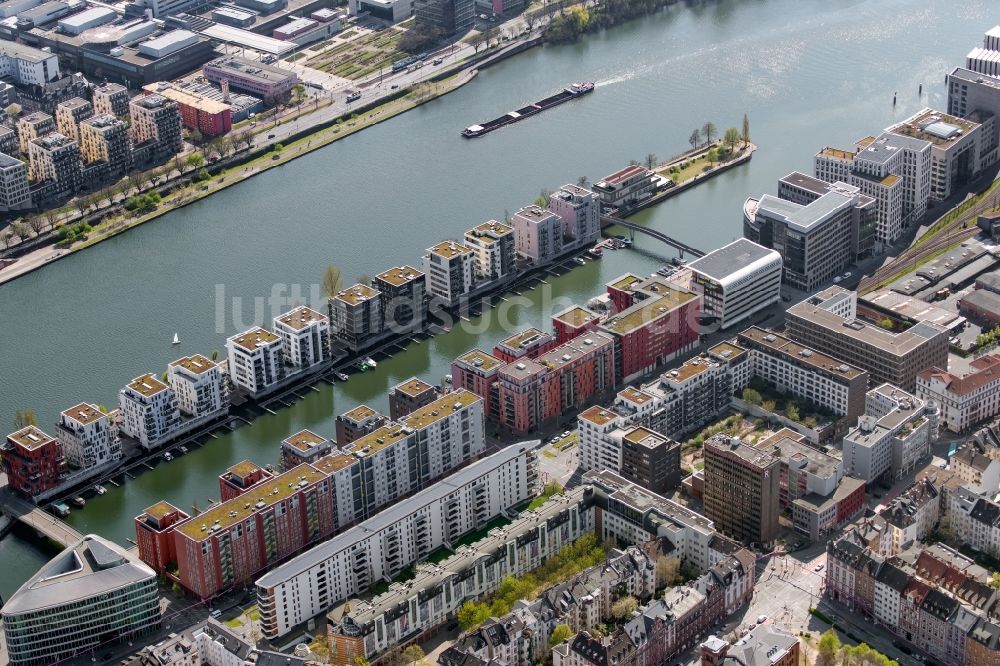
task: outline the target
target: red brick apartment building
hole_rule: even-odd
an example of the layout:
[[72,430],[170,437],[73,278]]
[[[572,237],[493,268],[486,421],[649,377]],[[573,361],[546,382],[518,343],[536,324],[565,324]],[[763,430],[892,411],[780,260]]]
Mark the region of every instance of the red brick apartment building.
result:
[[53,489],[65,480],[68,470],[62,447],[58,440],[48,435],[35,426],[28,426],[8,435],[4,444],[0,449],[2,456],[2,469],[7,474],[10,487],[22,495],[33,498]]

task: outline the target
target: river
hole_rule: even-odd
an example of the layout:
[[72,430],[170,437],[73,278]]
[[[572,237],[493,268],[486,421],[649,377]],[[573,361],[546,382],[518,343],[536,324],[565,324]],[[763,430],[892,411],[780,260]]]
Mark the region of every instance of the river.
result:
[[[424,247],[532,201],[542,187],[553,188],[584,175],[593,181],[652,151],[662,159],[686,149],[691,131],[710,119],[721,131],[749,115],[753,140],[761,147],[750,162],[633,218],[707,251],[741,234],[741,204],[747,195],[775,191],[775,179],[794,169],[811,171],[812,155],[825,144],[847,147],[854,141],[926,106],[944,106],[943,78],[996,22],[985,0],[861,0],[830,3],[819,0],[723,0],[677,6],[571,45],[536,49],[485,71],[459,91],[0,287],[0,321],[5,323],[0,366],[0,421],[10,427],[15,409],[34,409],[44,430],[61,410],[81,400],[113,406],[119,388],[142,371],[160,372],[181,353],[222,351],[225,337],[315,294],[327,263],[337,265],[347,281],[405,262],[417,267]],[[362,401],[387,409],[386,388],[414,374],[439,383],[453,357],[474,346],[489,348],[515,326],[546,323],[550,311],[542,301],[585,300],[626,269],[649,274],[672,254],[654,239],[639,237],[634,250],[606,253],[604,258],[549,281],[550,295],[529,291],[531,304],[510,309],[509,322],[498,322],[495,311],[473,331],[460,329],[410,347],[372,372],[310,394],[306,399],[88,502],[69,522],[122,542],[133,534],[132,517],[161,497],[184,507],[218,496],[216,475],[240,459],[275,462],[280,439],[305,426],[332,437],[334,416]],[[584,78],[598,82],[594,95],[476,140],[462,140],[459,130]],[[17,537],[0,543],[0,595],[7,597],[49,554]],[[169,343],[175,331],[183,342],[178,350]]]

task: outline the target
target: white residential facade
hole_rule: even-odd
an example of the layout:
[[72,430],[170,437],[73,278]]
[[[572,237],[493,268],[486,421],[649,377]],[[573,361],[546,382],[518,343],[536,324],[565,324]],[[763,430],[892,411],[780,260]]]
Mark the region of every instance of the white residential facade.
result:
[[264,394],[278,384],[284,376],[284,358],[282,338],[260,327],[255,327],[241,334],[228,338],[226,343],[229,365],[229,374],[233,384],[244,389],[252,396],[257,397]]
[[940,409],[941,424],[954,433],[960,433],[995,416],[1000,413],[1000,354],[989,354],[971,361],[971,373],[964,376],[958,376],[937,367],[918,373],[916,394],[922,399],[935,401]]
[[180,416],[176,396],[173,390],[149,373],[136,378],[119,392],[119,406],[122,418],[121,431],[135,439],[146,449],[154,448],[174,434],[180,426]]
[[178,359],[168,365],[168,384],[176,396],[178,407],[182,414],[194,418],[222,415],[228,411],[229,403],[229,394],[227,380],[218,363],[198,354]]
[[67,464],[78,470],[87,470],[96,468],[121,460],[122,452],[117,425],[95,405],[81,403],[62,412],[56,426],[56,437],[62,445]]
[[273,330],[282,340],[282,350],[286,364],[297,371],[310,371],[330,359],[329,340],[330,323],[329,318],[306,306],[300,306],[285,314],[274,318]]
[[843,460],[847,473],[870,483],[888,472],[893,480],[914,469],[919,461],[929,455],[931,441],[937,437],[937,421],[936,408],[890,384],[883,384],[866,393],[865,414],[859,418],[858,425],[845,436],[843,442]]
[[426,284],[426,291],[430,296],[439,298],[449,307],[458,304],[462,297],[472,291],[475,281],[475,255],[468,247],[454,241],[446,241],[427,249],[427,253],[422,258]]

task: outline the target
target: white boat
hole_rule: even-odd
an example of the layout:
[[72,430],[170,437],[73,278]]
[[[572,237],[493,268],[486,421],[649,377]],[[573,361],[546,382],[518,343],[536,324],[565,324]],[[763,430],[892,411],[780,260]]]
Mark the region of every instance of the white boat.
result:
[[579,265],[584,265],[586,264],[586,260],[581,257],[577,257],[573,260]]
[[175,345],[179,345],[180,343],[178,333],[175,332],[175,333],[172,340],[172,344]]
[[370,357],[368,357],[364,359],[364,363],[373,369],[377,367],[377,364],[375,360]]
[[172,454],[169,451],[163,454],[163,459],[168,462],[172,460],[173,458]]
[[107,491],[105,487],[101,485],[96,485],[95,488],[95,492],[99,495],[104,495]]

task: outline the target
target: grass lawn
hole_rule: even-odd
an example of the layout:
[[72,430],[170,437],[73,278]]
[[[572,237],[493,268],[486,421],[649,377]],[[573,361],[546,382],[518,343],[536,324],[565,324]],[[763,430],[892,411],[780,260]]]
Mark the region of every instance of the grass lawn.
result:
[[305,64],[310,67],[345,78],[355,79],[363,77],[385,67],[391,67],[392,63],[407,56],[406,52],[398,51],[398,45],[403,33],[394,29],[387,31],[372,33],[356,40],[342,43],[335,47],[311,57]]
[[240,616],[230,619],[225,622],[226,626],[236,629],[240,628],[243,624],[242,620]]

